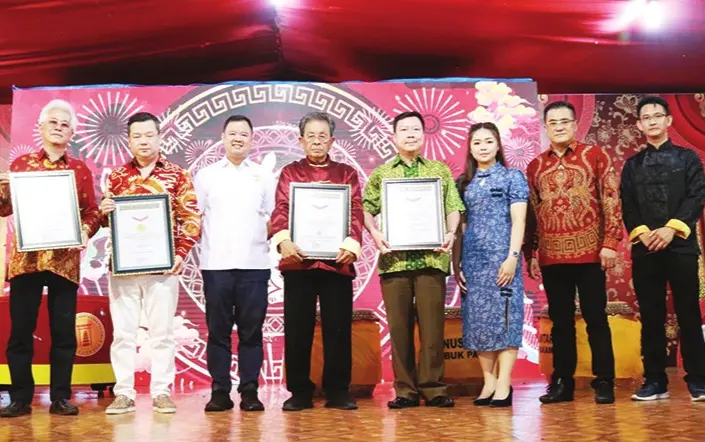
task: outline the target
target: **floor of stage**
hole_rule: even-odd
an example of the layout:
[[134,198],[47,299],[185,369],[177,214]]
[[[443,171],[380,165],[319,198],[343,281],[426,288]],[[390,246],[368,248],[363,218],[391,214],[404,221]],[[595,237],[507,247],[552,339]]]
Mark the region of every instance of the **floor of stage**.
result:
[[[393,441],[620,441],[705,441],[705,403],[691,403],[683,382],[673,375],[671,382],[672,399],[655,403],[635,403],[629,400],[632,388],[618,387],[616,404],[599,406],[594,403],[591,391],[587,389],[576,392],[576,402],[541,407],[537,399],[544,391],[544,384],[540,379],[515,383],[515,398],[513,409],[473,408],[470,397],[457,398],[457,406],[452,409],[419,408],[403,410],[388,410],[385,403],[393,397],[391,384],[379,385],[373,398],[359,400],[360,409],[352,412],[324,409],[322,401],[316,403],[316,409],[295,413],[284,413],[279,409],[289,393],[279,386],[267,386],[261,390],[260,397],[268,408],[264,413],[245,413],[237,410],[206,415],[202,410],[209,397],[208,389],[177,393],[172,396],[178,408],[176,415],[162,415],[152,412],[150,398],[144,393],[137,397],[137,413],[119,416],[106,416],[103,411],[112,398],[97,399],[95,393],[77,390],[76,399],[81,411],[78,417],[59,417],[48,414],[48,393],[43,389],[35,399],[33,414],[27,417],[0,420],[0,441],[125,441],[129,442],[158,441],[310,441],[318,440]],[[0,401],[4,407],[10,400],[4,392]]]

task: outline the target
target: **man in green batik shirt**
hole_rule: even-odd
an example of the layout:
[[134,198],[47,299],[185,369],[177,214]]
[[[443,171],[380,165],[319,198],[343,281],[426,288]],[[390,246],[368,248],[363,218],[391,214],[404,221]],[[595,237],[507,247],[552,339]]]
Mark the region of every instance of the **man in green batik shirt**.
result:
[[[393,138],[399,154],[391,161],[375,169],[368,180],[364,195],[365,226],[372,235],[380,252],[379,269],[383,297],[387,314],[392,347],[392,360],[395,377],[396,398],[388,403],[389,408],[395,409],[419,406],[421,394],[427,406],[444,407],[454,407],[454,402],[447,394],[446,385],[441,382],[444,370],[444,317],[446,278],[450,267],[449,252],[454,242],[461,214],[465,209],[448,168],[444,163],[423,158],[419,154],[423,147],[425,124],[422,115],[417,112],[405,112],[397,116],[393,122],[394,133]],[[443,203],[446,217],[447,231],[443,247],[432,251],[391,251],[383,233],[376,227],[375,218],[381,211],[381,196],[382,180],[390,178],[418,178],[438,177],[442,179]],[[415,360],[414,331],[414,317],[418,317],[420,333],[420,359],[417,372]]]

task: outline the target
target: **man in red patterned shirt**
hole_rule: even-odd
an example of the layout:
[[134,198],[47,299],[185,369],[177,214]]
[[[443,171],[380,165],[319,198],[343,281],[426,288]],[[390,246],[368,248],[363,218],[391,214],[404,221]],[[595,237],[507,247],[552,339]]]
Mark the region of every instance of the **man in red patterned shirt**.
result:
[[[321,321],[324,349],[323,386],[327,399],[326,407],[347,410],[358,409],[357,405],[349,393],[352,367],[351,338],[353,295],[354,263],[361,253],[363,215],[360,186],[356,170],[348,165],[331,161],[328,153],[333,144],[335,123],[329,114],[314,112],[303,117],[299,123],[300,139],[306,158],[289,164],[282,169],[275,195],[275,207],[272,217],[272,243],[277,246],[281,254],[280,270],[284,279],[284,316],[286,384],[293,396],[283,403],[283,411],[298,411],[313,407],[312,397],[315,386],[310,379],[311,349],[316,319],[316,302],[320,299]],[[351,203],[349,236],[341,242],[336,259],[328,260],[311,259],[294,243],[289,229],[290,183],[324,183],[349,185]]]
[[123,414],[135,411],[134,401],[136,393],[134,387],[136,340],[142,309],[146,315],[151,353],[151,382],[150,387],[154,411],[161,413],[173,413],[177,410],[170,398],[170,386],[175,378],[175,360],[176,342],[174,338],[174,320],[178,298],[179,275],[183,268],[183,263],[191,249],[199,239],[201,226],[196,194],[189,173],[177,165],[167,160],[160,152],[159,120],[153,115],[142,111],[129,118],[128,125],[129,146],[135,158],[110,174],[106,188],[106,198],[100,203],[101,212],[106,216],[116,208],[111,196],[159,193],[169,193],[172,207],[175,254],[175,265],[166,274],[130,276],[110,276],[109,285],[110,308],[114,330],[114,338],[111,348],[111,360],[116,378],[115,393],[117,397],[106,410],[106,414]]
[[588,336],[592,354],[592,368],[596,378],[592,383],[597,404],[614,403],[614,360],[611,335],[606,313],[607,296],[605,271],[615,265],[617,247],[623,236],[623,231],[618,177],[608,153],[602,148],[578,142],[574,137],[577,129],[575,109],[569,102],[560,101],[549,104],[544,111],[544,119],[551,148],[534,159],[526,169],[530,189],[531,215],[527,227],[525,250],[531,278],[538,278],[540,267],[552,322],[553,362],[554,370],[551,383],[546,394],[540,398],[542,403],[573,401],[574,378],[577,362],[575,319],[575,298],[577,289],[582,315],[587,324]]
[[[77,293],[80,282],[80,263],[81,253],[79,249],[62,249],[27,252],[19,252],[14,239],[9,265],[11,332],[6,352],[12,381],[11,404],[0,411],[1,417],[15,417],[31,413],[31,404],[34,391],[34,379],[32,373],[33,338],[44,287],[47,287],[51,337],[50,363],[51,367],[50,413],[62,415],[78,415],[78,408],[70,403],[73,362],[76,348],[75,324]],[[43,145],[42,150],[18,157],[11,165],[11,172],[63,170],[73,170],[75,174],[82,228],[83,247],[100,226],[100,217],[95,197],[92,174],[84,163],[67,155],[66,150],[77,124],[75,111],[69,103],[61,100],[53,100],[46,105],[40,114],[39,121]],[[0,216],[6,217],[13,213],[7,173],[0,173]]]

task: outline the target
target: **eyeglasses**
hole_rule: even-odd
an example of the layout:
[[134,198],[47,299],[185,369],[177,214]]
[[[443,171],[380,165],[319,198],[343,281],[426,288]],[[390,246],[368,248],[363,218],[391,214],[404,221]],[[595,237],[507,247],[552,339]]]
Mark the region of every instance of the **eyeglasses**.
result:
[[562,127],[567,126],[575,121],[576,120],[570,119],[564,119],[562,120],[551,120],[547,122],[547,126],[553,129],[554,128]]
[[65,122],[61,122],[53,120],[48,120],[47,123],[48,127],[53,130],[58,128],[62,131],[66,131],[70,129],[70,125],[69,124]]
[[653,120],[656,121],[663,119],[667,115],[662,113],[658,113],[658,114],[651,115],[647,115],[640,117],[641,121],[645,122],[649,122]]
[[313,142],[317,140],[322,142],[323,143],[324,143],[330,140],[330,136],[326,135],[321,135],[307,134],[304,138],[305,138],[305,140],[309,142]]

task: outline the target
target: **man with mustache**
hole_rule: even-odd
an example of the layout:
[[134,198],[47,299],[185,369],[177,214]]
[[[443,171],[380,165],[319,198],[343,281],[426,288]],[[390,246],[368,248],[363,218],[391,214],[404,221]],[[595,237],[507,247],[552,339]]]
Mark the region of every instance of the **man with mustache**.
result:
[[199,171],[194,182],[200,210],[203,216],[200,262],[206,303],[206,319],[208,328],[207,355],[208,368],[212,378],[212,396],[204,410],[208,412],[226,411],[234,407],[230,394],[232,387],[231,373],[232,359],[231,340],[233,325],[237,325],[238,341],[238,364],[240,379],[238,388],[241,398],[239,408],[245,411],[264,411],[264,406],[257,396],[259,376],[263,361],[262,327],[266,316],[268,301],[268,284],[270,276],[268,233],[271,228],[270,218],[274,207],[275,180],[272,174],[248,158],[253,139],[253,127],[250,119],[242,115],[232,115],[225,121],[221,138],[226,155],[221,160]]
[[635,293],[639,302],[642,327],[642,348],[645,383],[631,398],[637,401],[650,401],[669,398],[668,379],[666,372],[666,339],[665,328],[666,304],[666,283],[670,285],[680,330],[681,350],[686,374],[685,378],[692,401],[705,401],[705,341],[703,337],[699,294],[698,257],[701,252],[696,233],[696,225],[702,215],[705,202],[705,177],[701,160],[696,151],[673,144],[668,134],[672,119],[667,101],[657,96],[648,96],[641,99],[637,106],[637,126],[647,137],[647,147],[627,160],[623,168],[621,184],[621,197],[625,223],[632,244],[633,278]]
[[[425,123],[421,114],[415,111],[398,114],[393,121],[393,139],[399,154],[389,162],[375,169],[370,176],[364,195],[365,226],[372,235],[380,252],[379,269],[383,297],[389,325],[392,348],[392,360],[395,377],[396,398],[388,403],[388,408],[397,409],[420,406],[420,394],[425,398],[425,405],[446,408],[454,406],[454,401],[447,395],[447,387],[442,381],[444,370],[444,316],[446,281],[450,268],[450,252],[460,221],[460,215],[465,208],[455,185],[449,168],[444,163],[427,159],[420,155],[424,142]],[[443,246],[437,250],[409,251],[391,251],[383,233],[376,227],[375,218],[381,211],[382,180],[388,178],[413,178],[417,177],[438,177],[442,179],[442,201],[447,227]],[[418,372],[415,359],[414,330],[415,318],[418,318],[420,345]]]
[[[313,408],[312,396],[316,385],[310,380],[311,349],[315,325],[316,301],[320,301],[322,335],[324,350],[323,386],[327,399],[325,407],[351,411],[359,407],[349,393],[352,365],[351,340],[353,293],[353,281],[356,275],[354,265],[361,252],[363,217],[360,186],[357,172],[352,166],[332,161],[328,153],[334,142],[335,122],[328,113],[314,112],[306,115],[299,121],[300,143],[306,155],[304,159],[291,163],[282,169],[276,191],[276,203],[272,219],[273,242],[281,253],[280,269],[284,279],[284,317],[286,378],[287,388],[293,395],[283,403],[283,411],[296,411]],[[335,260],[311,260],[293,241],[289,230],[290,188],[291,183],[324,183],[349,185],[351,198],[350,233],[342,242]]]
[[[80,262],[81,254],[79,249],[66,249],[26,252],[18,252],[16,239],[13,243],[9,265],[11,332],[6,351],[12,383],[11,404],[0,411],[0,417],[15,417],[30,414],[35,385],[32,373],[32,360],[35,330],[44,286],[48,289],[47,296],[51,335],[50,364],[51,368],[50,413],[60,415],[78,415],[79,409],[69,401],[71,394],[71,381],[74,357],[77,346],[75,328],[77,293],[80,282]],[[72,106],[63,100],[52,100],[42,110],[39,117],[39,126],[43,145],[40,151],[24,155],[15,160],[10,167],[12,172],[66,170],[74,170],[81,220],[83,248],[99,228],[101,219],[95,197],[92,173],[82,161],[69,157],[66,151],[77,124],[76,114]],[[9,216],[13,213],[8,177],[8,173],[0,173],[0,216]]]

